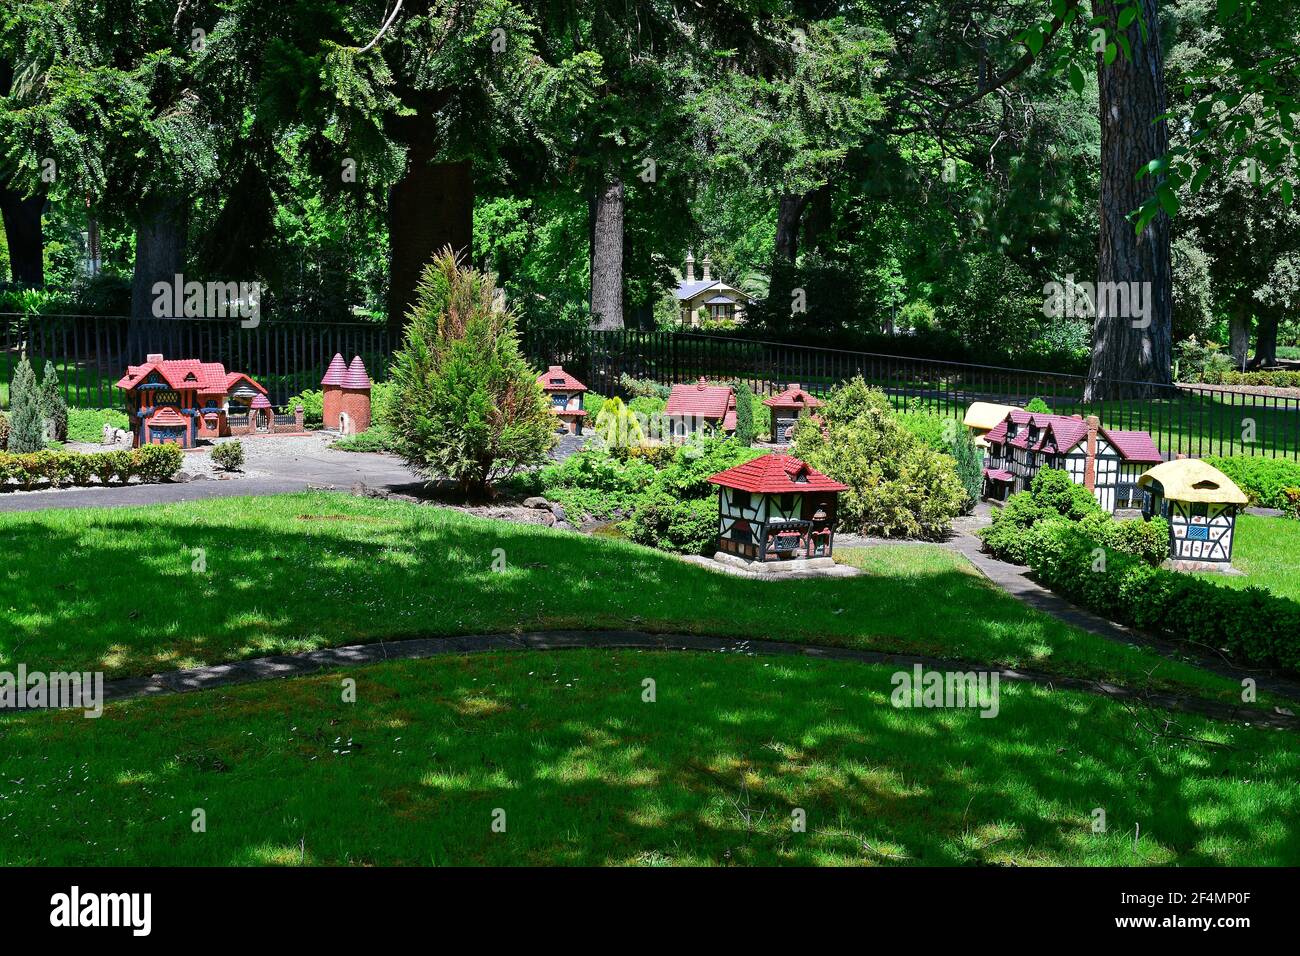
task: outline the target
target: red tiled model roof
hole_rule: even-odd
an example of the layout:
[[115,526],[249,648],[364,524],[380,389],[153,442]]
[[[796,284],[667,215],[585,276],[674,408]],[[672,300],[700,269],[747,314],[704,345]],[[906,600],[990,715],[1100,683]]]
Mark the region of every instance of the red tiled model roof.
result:
[[729,409],[734,409],[734,395],[728,386],[709,386],[702,376],[696,384],[673,385],[664,413],[668,416],[693,416],[722,421],[726,417]]
[[146,423],[151,427],[169,427],[182,426],[186,425],[186,419],[179,414],[175,409],[169,406],[162,406]]
[[1003,482],[1010,482],[1014,481],[1014,477],[1010,472],[1000,469],[989,469],[985,468],[983,472],[985,476],[993,480]]
[[330,363],[324,376],[321,381],[321,386],[330,385],[341,386],[347,369],[345,361],[340,353],[336,353]]
[[359,356],[355,356],[348,367],[341,385],[346,389],[352,389],[363,390],[371,388],[371,383],[363,363]]
[[1143,431],[1123,431],[1105,429],[1101,431],[1126,461],[1142,463],[1158,463],[1163,461],[1164,457],[1149,434]]
[[763,404],[768,407],[785,408],[813,408],[822,406],[823,402],[800,387],[796,384],[792,384],[783,391],[764,400]]
[[237,372],[227,373],[223,364],[204,362],[195,359],[175,360],[160,359],[137,366],[128,366],[126,375],[116,383],[116,387],[129,391],[134,389],[147,379],[151,372],[156,371],[170,387],[177,390],[194,389],[205,395],[227,395],[235,380],[245,379],[259,391],[265,393],[266,389],[246,374]]
[[769,454],[711,476],[707,481],[718,485],[761,494],[817,491],[836,492],[848,490],[848,486],[835,481],[798,459],[788,455]]
[[249,406],[254,409],[263,409],[272,408],[269,400],[265,394],[259,394],[253,398]]
[[584,392],[588,390],[586,386],[567,372],[559,365],[551,365],[546,372],[538,376],[537,383],[546,391],[562,390],[568,392]]

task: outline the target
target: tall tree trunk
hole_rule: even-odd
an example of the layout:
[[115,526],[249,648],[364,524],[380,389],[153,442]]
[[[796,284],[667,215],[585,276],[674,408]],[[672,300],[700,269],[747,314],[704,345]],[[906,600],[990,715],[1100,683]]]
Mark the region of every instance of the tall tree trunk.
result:
[[798,242],[803,213],[807,203],[807,195],[784,192],[779,199],[777,226],[774,248],[775,260],[795,263],[798,251]]
[[[1131,60],[1121,53],[1109,68],[1098,58],[1100,115],[1102,132],[1097,313],[1085,399],[1148,395],[1159,390],[1149,386],[1171,382],[1172,347],[1172,274],[1169,219],[1162,211],[1139,236],[1127,218],[1160,182],[1149,176],[1137,181],[1135,175],[1143,165],[1166,154],[1168,146],[1167,124],[1153,121],[1166,110],[1157,0],[1141,0],[1142,17],[1147,25],[1147,40],[1143,40],[1137,20],[1126,31],[1133,51]],[[1122,309],[1122,294],[1105,294],[1110,289],[1138,291],[1144,308],[1140,316],[1133,308]],[[1093,12],[1111,26],[1116,19],[1115,0],[1093,0]]]
[[1248,301],[1238,301],[1233,304],[1229,314],[1229,350],[1234,367],[1239,370],[1244,367],[1249,355],[1251,316],[1251,308]]
[[1280,314],[1280,310],[1271,306],[1263,310],[1257,322],[1256,344],[1253,365],[1265,367],[1275,365],[1277,361],[1277,343]]
[[590,266],[590,310],[593,315],[593,328],[600,330],[615,330],[624,328],[623,304],[624,205],[625,201],[624,184],[617,175],[610,175],[598,186],[592,199]]
[[176,198],[162,202],[143,215],[136,223],[136,242],[132,288],[131,315],[133,322],[155,318],[154,305],[158,296],[154,291],[154,285],[159,282],[167,282],[170,289],[178,274],[183,274],[185,268],[189,210],[187,200]]
[[0,190],[0,207],[10,260],[10,271],[13,282],[21,286],[40,287],[44,285],[43,259],[43,234],[42,215],[46,200],[43,191],[31,197],[25,197],[10,187],[4,185]]
[[387,313],[389,329],[398,334],[406,325],[406,315],[415,300],[417,287],[426,266],[435,255],[447,247],[457,254],[467,255],[471,252],[474,190],[471,161],[467,160],[452,162],[433,162],[436,147],[430,138],[411,143],[404,177],[390,189],[388,208],[390,252],[390,282]]

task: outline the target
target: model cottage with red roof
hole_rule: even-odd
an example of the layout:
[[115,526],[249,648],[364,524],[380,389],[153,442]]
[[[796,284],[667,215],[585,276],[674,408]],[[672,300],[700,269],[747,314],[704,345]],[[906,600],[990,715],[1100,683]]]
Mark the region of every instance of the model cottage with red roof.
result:
[[248,422],[251,411],[259,400],[269,409],[265,388],[245,373],[227,372],[222,364],[192,360],[167,360],[160,354],[149,354],[144,365],[128,367],[127,374],[115,385],[124,391],[134,446],[169,443],[192,449],[200,438],[214,438],[238,433],[235,426]]
[[718,551],[749,561],[766,562],[797,558],[831,558],[833,550],[838,494],[848,487],[831,479],[795,457],[780,453],[772,453],[714,475],[707,480],[719,487],[719,526]]
[[664,412],[671,437],[683,440],[690,435],[704,428],[720,429],[724,433],[734,433],[736,426],[736,406],[735,395],[730,387],[709,385],[702,376],[696,383],[676,385],[672,387]]
[[1030,413],[1021,409],[1014,409],[983,437],[988,445],[984,471],[986,496],[999,500],[1028,487],[1037,471],[1044,467],[1065,470],[1074,482],[1091,490],[1101,506],[1111,513],[1118,508],[1136,508],[1142,506],[1143,492],[1138,483],[1139,476],[1164,459],[1148,432],[1101,429],[1098,418]]
[[783,391],[764,400],[763,404],[771,410],[771,422],[770,433],[773,443],[780,445],[790,444],[792,438],[791,431],[803,413],[822,406],[823,402],[804,390],[797,384],[791,384]]
[[536,380],[546,395],[552,412],[558,419],[558,430],[580,435],[586,413],[582,406],[582,394],[588,390],[586,386],[558,365],[553,365]]

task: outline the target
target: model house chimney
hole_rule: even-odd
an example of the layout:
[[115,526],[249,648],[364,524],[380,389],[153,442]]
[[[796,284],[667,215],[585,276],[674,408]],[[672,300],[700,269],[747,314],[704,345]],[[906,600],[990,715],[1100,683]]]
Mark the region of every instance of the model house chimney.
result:
[[702,281],[707,282],[711,282],[711,262],[710,258],[706,256],[701,261],[703,273],[702,276]]
[[147,363],[154,364],[162,363],[164,361],[164,357],[162,353],[149,353],[146,358]]
[[1099,428],[1099,418],[1095,415],[1089,415],[1086,420],[1087,429],[1086,450],[1086,457],[1084,475],[1084,487],[1091,492],[1095,490],[1096,484],[1096,468],[1097,436]]
[[685,262],[685,276],[686,282],[691,283],[695,281],[695,260],[692,252],[688,251]]

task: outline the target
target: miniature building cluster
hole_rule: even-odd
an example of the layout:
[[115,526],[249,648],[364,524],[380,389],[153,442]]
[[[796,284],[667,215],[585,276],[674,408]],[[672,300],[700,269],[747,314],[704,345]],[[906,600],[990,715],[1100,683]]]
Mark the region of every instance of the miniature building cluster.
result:
[[161,354],[149,354],[144,365],[128,367],[126,375],[115,385],[124,391],[134,446],[170,443],[193,449],[198,440],[229,436],[303,431],[303,409],[297,408],[292,415],[275,415],[268,399],[266,389],[244,372],[227,372],[222,363],[208,363],[193,359],[168,360]]
[[586,411],[582,409],[582,394],[588,390],[586,386],[567,372],[560,365],[553,365],[537,379],[550,404],[551,410],[558,420],[557,430],[581,436]]
[[1098,417],[1065,416],[1033,413],[1013,408],[1000,423],[982,436],[987,445],[984,495],[1001,501],[1013,493],[1028,488],[1039,468],[1064,469],[1076,483],[1088,488],[1106,511],[1141,507],[1144,496],[1137,480],[1151,465],[1163,462],[1163,456],[1147,432],[1125,431],[1101,428]]
[[711,275],[711,261],[707,256],[701,260],[702,276],[697,280],[695,272],[695,260],[692,253],[688,253],[685,264],[685,277],[674,292],[679,305],[682,326],[695,327],[699,325],[702,310],[707,310],[707,320],[744,322],[746,308],[753,304],[753,300],[739,290]]
[[322,390],[323,428],[339,431],[343,435],[356,434],[370,429],[372,416],[371,395],[372,384],[360,356],[355,356],[350,364],[345,364],[341,353],[335,353],[321,382]]
[[719,487],[719,552],[754,562],[825,558],[832,558],[839,492],[849,487],[831,479],[799,459],[782,453],[772,453],[713,475],[708,480]]

